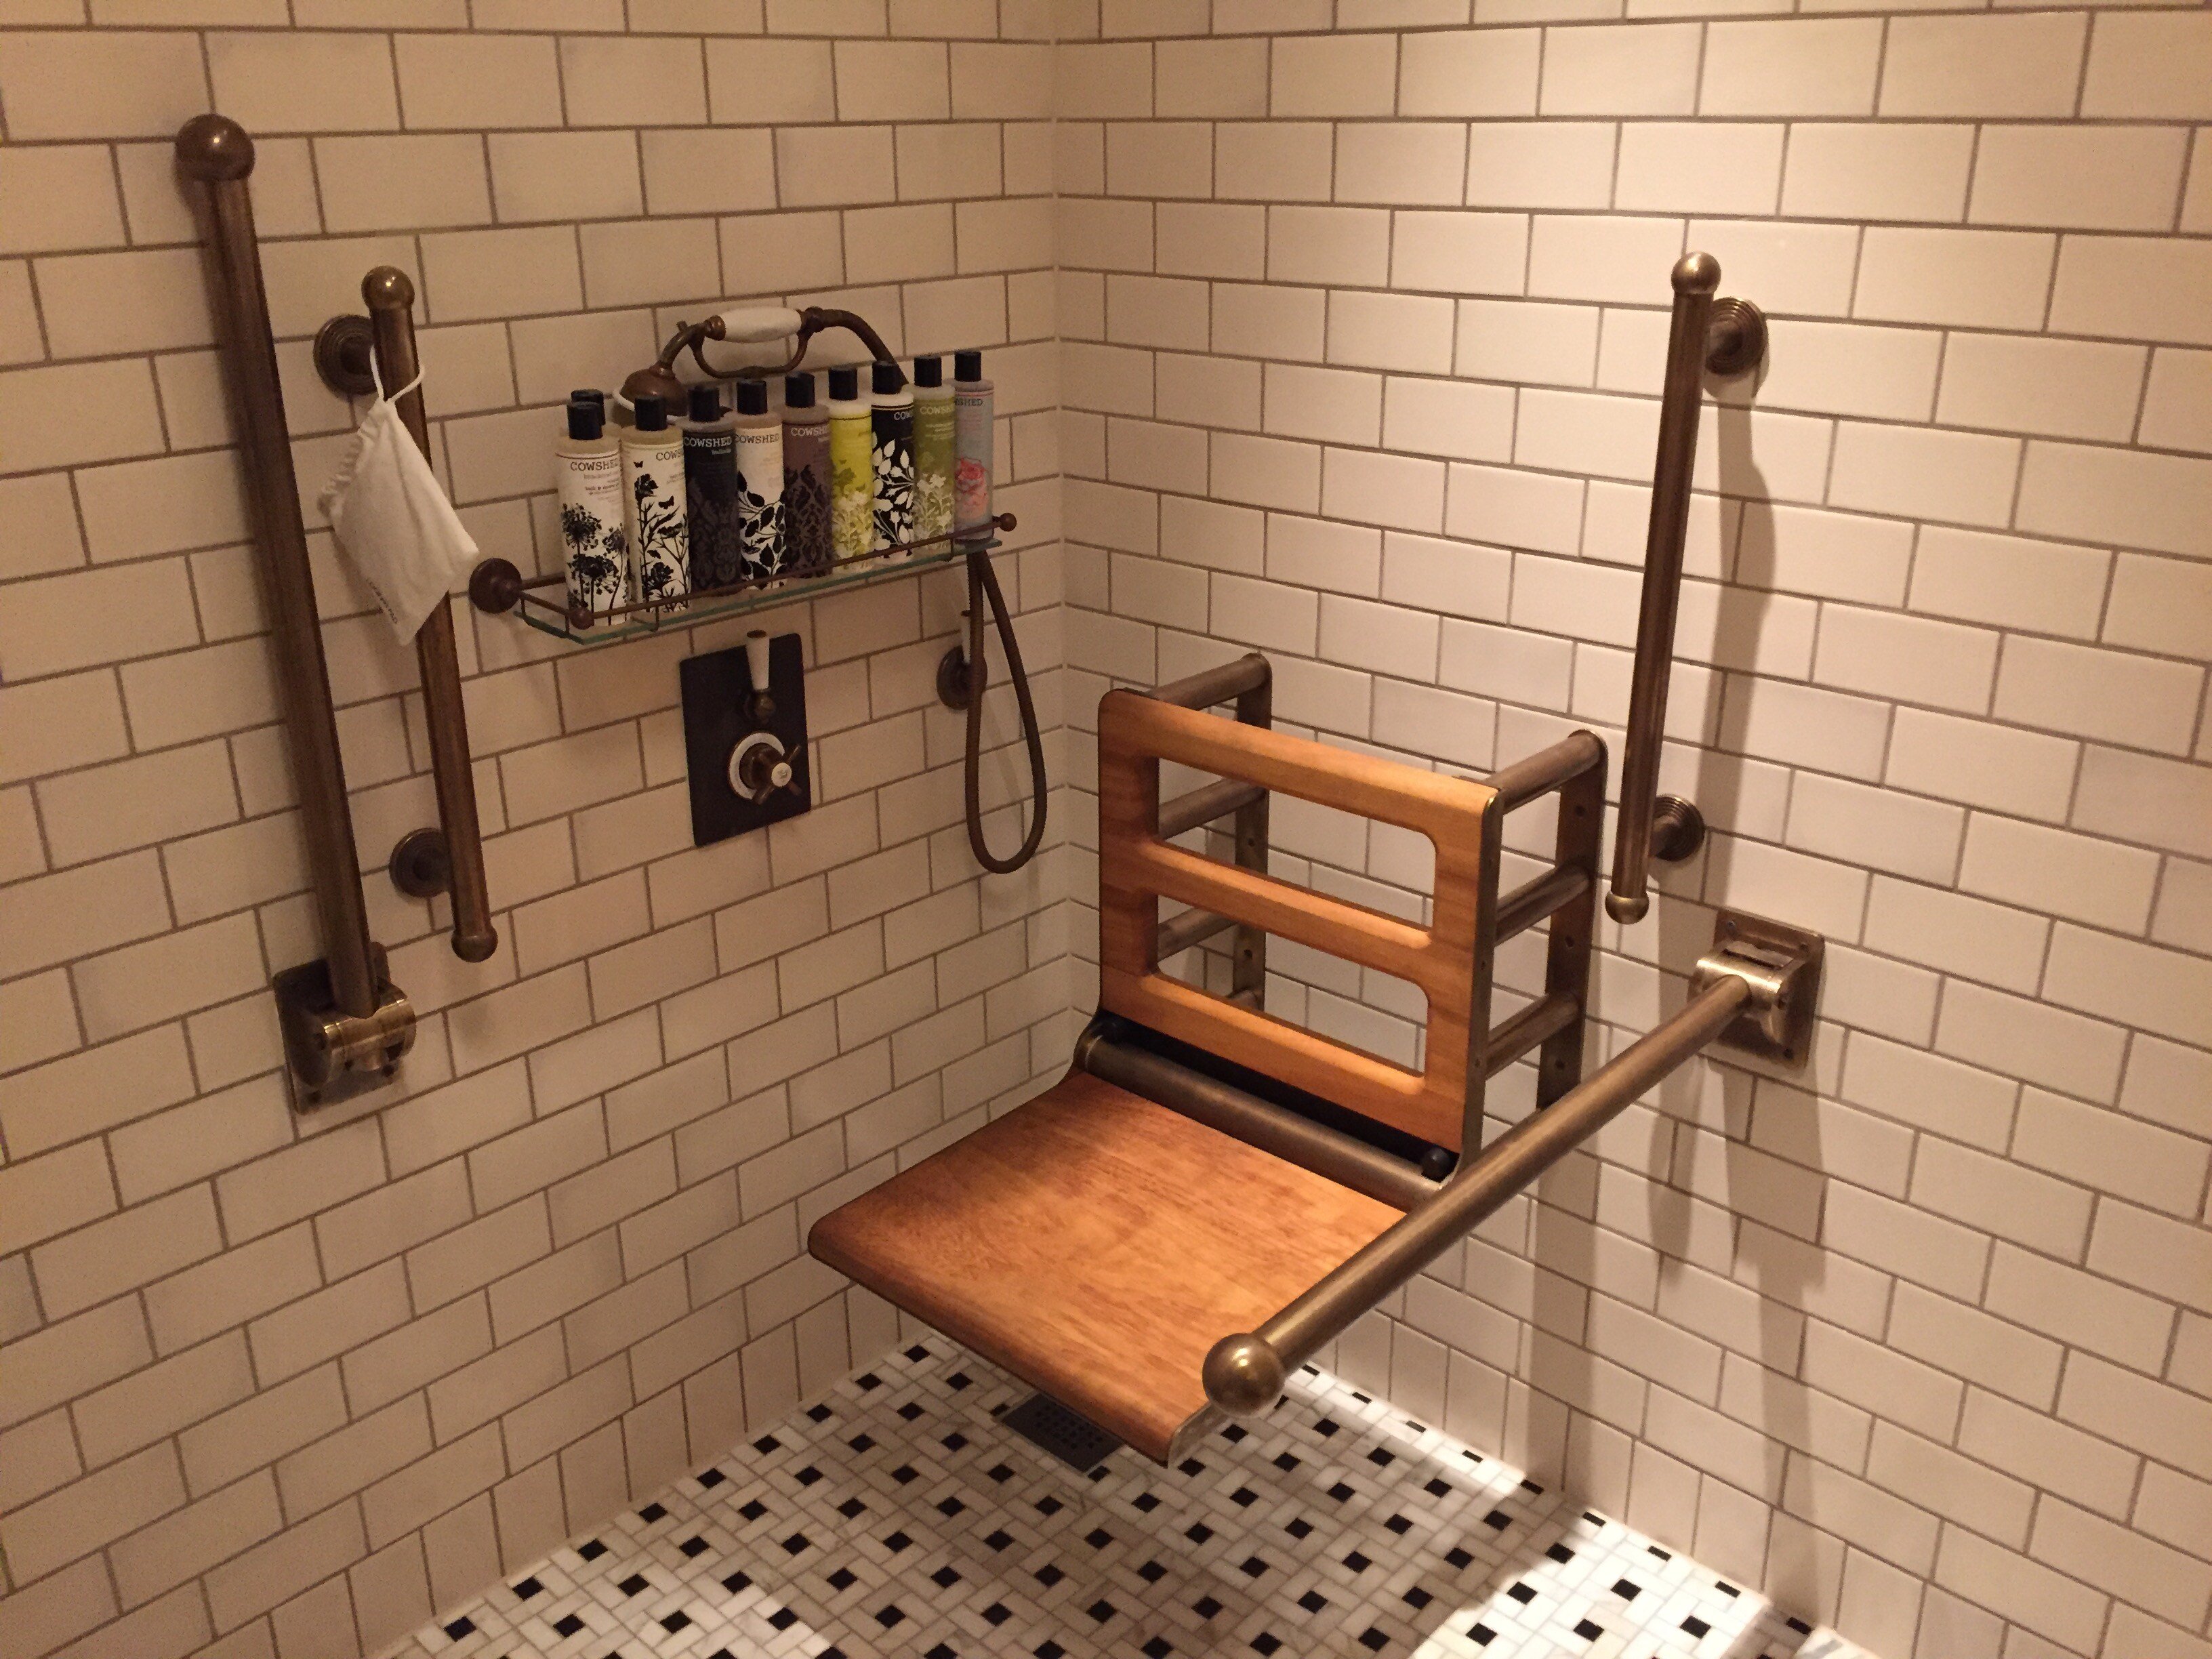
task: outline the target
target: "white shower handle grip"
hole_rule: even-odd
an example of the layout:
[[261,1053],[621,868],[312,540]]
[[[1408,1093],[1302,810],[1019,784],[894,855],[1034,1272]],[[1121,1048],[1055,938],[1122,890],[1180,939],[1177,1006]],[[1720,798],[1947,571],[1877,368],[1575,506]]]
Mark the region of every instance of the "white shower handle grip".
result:
[[761,343],[784,338],[798,334],[802,325],[801,313],[794,308],[762,306],[723,312],[720,318],[725,340],[736,343]]

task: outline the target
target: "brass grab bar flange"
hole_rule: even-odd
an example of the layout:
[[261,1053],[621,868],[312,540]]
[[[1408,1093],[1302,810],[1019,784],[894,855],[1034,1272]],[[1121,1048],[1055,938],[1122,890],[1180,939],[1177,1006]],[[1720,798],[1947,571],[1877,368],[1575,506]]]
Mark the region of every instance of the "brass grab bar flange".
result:
[[376,388],[373,364],[373,332],[370,319],[357,313],[343,313],[330,317],[318,331],[313,347],[313,361],[320,379],[331,390],[343,395],[359,397],[373,395]]
[[1714,300],[1706,335],[1705,366],[1710,374],[1729,379],[1759,368],[1765,358],[1767,343],[1767,325],[1763,312],[1753,302],[1736,297],[1724,296]]
[[1740,911],[1723,909],[1717,917],[1712,946],[1699,960],[1690,979],[1692,997],[1726,976],[1740,978],[1751,987],[1752,996],[1741,1013],[1715,1040],[1717,1045],[1791,1066],[1802,1066],[1810,1056],[1815,1010],[1824,963],[1824,939],[1819,933]]
[[452,863],[443,830],[434,826],[421,826],[405,832],[395,843],[386,868],[396,889],[410,898],[427,899],[449,892],[452,884]]
[[282,1036],[295,1085],[296,1109],[304,1110],[327,1105],[387,1082],[414,1043],[417,1020],[409,998],[389,980],[384,948],[371,946],[370,963],[375,982],[376,1007],[367,1016],[349,1015],[337,1008],[326,962],[319,958],[276,973],[272,981]]

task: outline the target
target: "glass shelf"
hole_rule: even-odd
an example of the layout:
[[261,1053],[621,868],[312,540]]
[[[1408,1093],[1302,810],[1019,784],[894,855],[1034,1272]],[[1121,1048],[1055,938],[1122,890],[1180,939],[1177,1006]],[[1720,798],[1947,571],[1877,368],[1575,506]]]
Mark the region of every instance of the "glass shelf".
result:
[[482,562],[472,574],[468,592],[477,608],[491,613],[511,612],[526,626],[573,646],[589,648],[788,605],[830,592],[872,585],[953,563],[971,550],[990,551],[1004,545],[1000,535],[1017,526],[1012,514],[1000,514],[988,529],[894,547],[842,562],[822,572],[698,592],[665,603],[630,606],[612,616],[582,620],[567,607],[566,574],[525,578],[509,561],[494,558]]

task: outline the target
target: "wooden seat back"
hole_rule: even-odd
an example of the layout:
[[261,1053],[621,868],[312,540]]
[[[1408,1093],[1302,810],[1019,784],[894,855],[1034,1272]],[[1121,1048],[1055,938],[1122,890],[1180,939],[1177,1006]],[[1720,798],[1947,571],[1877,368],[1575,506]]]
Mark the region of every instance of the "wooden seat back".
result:
[[[1122,690],[1103,699],[1098,720],[1101,1006],[1202,1049],[1428,1141],[1459,1151],[1467,1123],[1479,1121],[1483,1072],[1473,1057],[1488,1021],[1503,805],[1490,787],[1346,751]],[[1160,763],[1164,759],[1423,833],[1436,850],[1432,918],[1426,927],[1182,849],[1159,837]],[[1425,1066],[1419,1073],[1163,975],[1155,950],[1163,896],[1416,984],[1427,998]]]

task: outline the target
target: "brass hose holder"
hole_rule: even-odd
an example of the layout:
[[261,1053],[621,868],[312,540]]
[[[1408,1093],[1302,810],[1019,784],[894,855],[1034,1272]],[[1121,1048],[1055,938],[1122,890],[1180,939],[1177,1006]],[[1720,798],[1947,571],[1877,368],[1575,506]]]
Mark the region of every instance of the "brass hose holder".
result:
[[295,1085],[296,1108],[304,1110],[332,1103],[386,1083],[415,1042],[417,1018],[408,998],[389,980],[386,953],[381,945],[371,945],[369,957],[375,984],[375,1008],[367,1016],[347,1015],[337,1007],[326,963],[320,958],[277,973],[272,981],[283,1039]]

